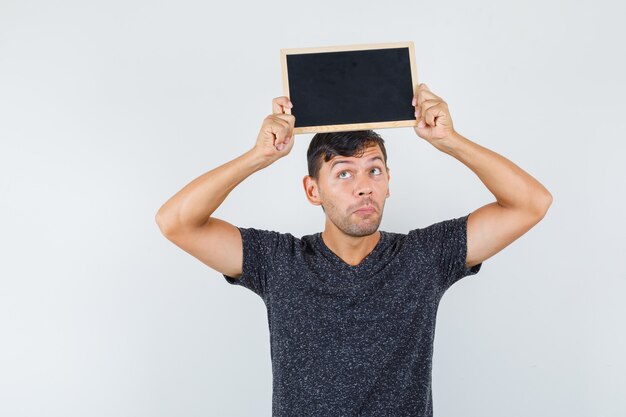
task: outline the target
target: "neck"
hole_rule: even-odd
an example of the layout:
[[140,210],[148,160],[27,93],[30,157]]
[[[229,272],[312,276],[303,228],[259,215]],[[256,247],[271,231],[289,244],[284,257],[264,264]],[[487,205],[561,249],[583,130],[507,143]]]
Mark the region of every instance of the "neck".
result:
[[328,225],[322,233],[322,238],[327,247],[347,264],[354,266],[360,264],[363,259],[369,255],[381,238],[381,234],[378,230],[370,235],[358,237],[348,235],[335,227],[328,227]]

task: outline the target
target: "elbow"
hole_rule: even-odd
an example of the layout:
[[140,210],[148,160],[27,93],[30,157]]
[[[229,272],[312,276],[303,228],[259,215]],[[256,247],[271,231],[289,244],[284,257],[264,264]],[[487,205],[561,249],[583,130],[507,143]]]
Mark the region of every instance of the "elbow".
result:
[[162,207],[155,215],[155,221],[159,228],[162,234],[166,236],[172,233],[174,229],[174,223],[172,219],[172,215],[165,212]]
[[541,198],[542,202],[542,206],[544,213],[548,211],[549,207],[552,205],[553,201],[553,197],[551,193],[547,190],[546,189]]
[[161,233],[165,235],[166,233],[167,228],[163,219],[163,215],[159,213],[157,213],[155,217],[155,221]]
[[159,213],[161,212],[157,212],[157,213],[155,216],[155,221],[160,230],[163,231],[163,225],[162,214]]
[[533,208],[533,212],[536,213],[539,219],[543,219],[553,202],[553,196],[549,191],[545,190],[545,192],[543,192],[534,199]]

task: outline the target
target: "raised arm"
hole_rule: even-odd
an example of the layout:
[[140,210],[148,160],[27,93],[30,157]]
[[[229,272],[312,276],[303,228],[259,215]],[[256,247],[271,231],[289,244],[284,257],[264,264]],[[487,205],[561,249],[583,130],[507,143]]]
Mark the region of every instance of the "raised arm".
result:
[[237,227],[225,221],[212,217],[212,213],[219,207],[231,191],[246,178],[255,172],[268,166],[280,158],[287,155],[293,147],[293,132],[295,117],[285,113],[285,108],[292,108],[288,97],[276,97],[272,102],[273,114],[266,117],[263,122],[254,147],[242,155],[196,178],[163,204],[156,214],[156,221],[161,231],[166,238],[207,265],[219,272],[237,278],[242,274],[243,247],[240,233]]
[[415,129],[416,133],[441,151],[454,157],[473,171],[495,197],[496,201],[479,208],[469,215],[467,226],[467,253],[466,266],[470,267],[482,262],[500,251],[536,225],[545,215],[553,200],[551,193],[538,181],[512,162],[498,154],[473,142],[457,133],[454,129],[447,105],[442,99],[431,92],[425,84],[419,84],[412,104],[416,107],[416,117],[419,125]]

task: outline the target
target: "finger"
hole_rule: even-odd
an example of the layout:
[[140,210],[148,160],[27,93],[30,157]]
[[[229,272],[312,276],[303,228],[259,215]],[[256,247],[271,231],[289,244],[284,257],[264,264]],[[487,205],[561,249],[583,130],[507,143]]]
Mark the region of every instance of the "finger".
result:
[[276,115],[269,115],[263,125],[263,130],[272,138],[275,143],[277,139],[282,138],[281,131],[289,129],[289,123]]
[[288,119],[288,118],[293,116],[281,114],[272,114],[274,115],[270,115],[266,118],[268,125],[275,125],[278,127],[282,127],[286,128],[289,127],[290,123]]
[[272,110],[273,114],[284,114],[286,111],[286,109],[291,107],[292,106],[291,102],[287,96],[279,96],[281,97],[277,97],[272,100]]
[[284,114],[286,113],[286,109],[289,109],[293,107],[293,105],[289,99],[289,98],[285,96],[281,96],[281,97],[274,98],[272,101],[272,113],[275,114]]
[[413,105],[420,105],[424,101],[428,99],[442,99],[433,93],[426,85],[422,83],[416,88],[414,96]]
[[282,120],[288,123],[289,124],[294,125],[295,123],[295,116],[294,116],[290,114],[276,114],[272,116],[276,118],[277,119]]
[[275,117],[285,122],[287,122],[287,129],[288,129],[286,142],[288,142],[292,137],[293,139],[293,132],[295,124],[295,116],[294,116],[290,114],[285,114],[281,115],[275,115]]
[[424,114],[429,108],[441,103],[441,100],[433,99],[429,99],[422,102],[419,107],[422,111],[422,114]]
[[285,125],[283,121],[279,121],[277,122],[269,123],[266,128],[266,132],[273,138],[273,146],[278,150],[282,150],[287,143],[286,140],[287,136],[286,131],[288,133],[289,127]]
[[275,145],[288,143],[289,139],[291,138],[292,126],[284,120],[280,119],[275,123],[275,128],[273,132],[276,138],[274,142]]
[[414,87],[414,91],[412,99],[412,104],[413,106],[417,106],[418,104],[418,98],[423,84],[419,84]]
[[418,106],[422,103],[427,100],[431,100],[436,99],[441,100],[441,98],[430,92],[426,91],[420,91],[413,97],[412,104],[414,106]]
[[417,124],[415,127],[416,130],[428,131],[432,129],[432,127],[429,127],[425,122],[423,119],[419,119]]
[[276,149],[277,149],[280,151],[284,150],[282,149],[287,149],[287,151],[293,147],[293,137],[287,137],[284,142],[280,142],[280,143],[276,145]]
[[433,128],[427,127],[426,123],[422,120],[420,120],[417,125],[416,128],[416,129],[420,130],[427,129],[425,130],[432,129]]
[[417,107],[416,113],[416,117],[419,121],[420,118],[424,119],[426,116],[428,109],[438,104],[440,102],[436,100],[427,100],[421,103],[421,105]]
[[436,120],[438,117],[445,116],[447,112],[446,111],[444,104],[440,102],[428,108],[429,109],[425,112],[424,119],[427,124],[431,126],[436,126]]
[[422,103],[428,100],[435,100],[442,101],[442,99],[436,95],[429,91],[424,90],[420,91],[417,97],[417,105],[421,107]]

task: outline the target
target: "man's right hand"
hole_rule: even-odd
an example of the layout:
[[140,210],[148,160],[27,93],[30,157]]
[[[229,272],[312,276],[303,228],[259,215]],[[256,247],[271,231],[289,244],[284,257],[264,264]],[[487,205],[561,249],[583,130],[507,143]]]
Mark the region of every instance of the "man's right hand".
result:
[[259,133],[254,147],[254,151],[259,153],[266,162],[266,165],[270,165],[280,158],[287,155],[293,147],[293,132],[295,121],[295,116],[286,113],[286,109],[291,109],[293,106],[288,97],[283,96],[272,99],[272,109],[273,113],[265,118]]
[[256,143],[252,150],[206,173],[192,181],[163,205],[156,215],[156,221],[161,231],[169,240],[213,269],[234,278],[241,278],[243,271],[243,245],[242,236],[237,227],[223,220],[213,217],[212,213],[220,206],[235,184],[239,183],[262,167],[269,165],[279,158],[288,154],[293,146],[293,132],[295,117],[285,112],[292,108],[288,97],[277,97],[272,102],[273,114],[267,117],[264,121]]

